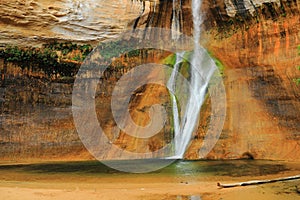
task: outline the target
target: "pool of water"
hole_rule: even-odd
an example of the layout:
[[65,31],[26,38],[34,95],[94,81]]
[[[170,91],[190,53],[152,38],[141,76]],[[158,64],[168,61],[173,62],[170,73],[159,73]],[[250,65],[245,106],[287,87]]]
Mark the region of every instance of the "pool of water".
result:
[[[277,161],[259,160],[238,160],[216,161],[190,161],[178,160],[162,169],[152,172],[146,174],[151,175],[162,175],[171,176],[175,175],[179,177],[182,176],[219,176],[217,177],[226,176],[232,177],[253,176],[261,176],[277,174],[287,171],[295,171],[300,170],[300,163],[289,163]],[[81,161],[75,162],[55,162],[31,164],[4,164],[0,165],[0,172],[10,170],[14,171],[34,173],[57,174],[61,173],[68,174],[72,174],[74,173],[84,175],[130,175],[130,173],[119,171],[111,168],[98,161]],[[155,165],[160,160],[152,160],[151,164],[149,164],[149,160],[141,160],[137,162],[127,161],[108,161],[120,165],[126,165],[129,167],[144,167],[143,165]],[[134,175],[138,177],[138,174]]]

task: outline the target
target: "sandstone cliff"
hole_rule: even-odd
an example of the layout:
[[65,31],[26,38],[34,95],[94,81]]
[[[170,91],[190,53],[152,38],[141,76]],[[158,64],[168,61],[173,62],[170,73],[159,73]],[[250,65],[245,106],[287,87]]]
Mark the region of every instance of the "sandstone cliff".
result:
[[[300,77],[300,74],[296,67],[300,61],[296,46],[300,44],[300,17],[299,13],[300,2],[296,0],[286,1],[217,0],[215,1],[204,1],[202,9],[206,17],[203,27],[203,36],[202,43],[225,67],[223,80],[226,88],[227,102],[227,112],[225,124],[220,138],[216,146],[205,158],[214,159],[234,159],[246,156],[258,159],[277,159],[300,160],[300,125],[300,104],[299,97],[300,87],[293,82],[294,78]],[[71,84],[59,83],[22,71],[18,67],[10,66],[6,67],[2,63],[1,68],[1,76],[5,78],[5,85],[2,78],[0,93],[1,111],[1,158],[13,159],[29,158],[60,159],[88,159],[92,158],[80,142],[74,127],[70,110],[71,98]],[[123,71],[107,72],[107,82],[103,86],[106,92],[99,96],[99,102],[100,109],[107,109],[107,112],[99,113],[99,118],[106,124],[105,128],[115,139],[115,143],[125,150],[136,150],[139,145],[139,151],[152,151],[158,149],[170,140],[170,125],[157,136],[147,141],[137,140],[123,133],[115,136],[113,128],[114,124],[109,109],[110,101],[109,92],[119,76],[127,70]],[[172,1],[146,3],[146,12],[130,24],[135,27],[155,27],[172,28]],[[131,105],[137,109],[133,111],[134,118],[141,124],[147,123],[148,117],[145,113],[146,108],[159,97],[161,103],[168,105],[167,93],[165,89],[152,86],[137,91],[137,95]],[[198,159],[198,152],[202,144],[202,140],[210,118],[210,100],[208,99],[203,107],[200,122],[198,129],[194,134],[194,139],[185,155],[186,159]],[[192,34],[191,0],[183,0],[176,3],[176,14],[181,32],[188,35]],[[143,92],[156,95],[137,96]],[[144,144],[145,149],[140,149],[140,144]]]
[[[292,81],[300,75],[297,66],[300,62],[300,57],[298,53],[300,21],[299,10],[300,1],[229,1],[218,0],[214,1],[204,1],[202,9],[206,17],[203,28],[203,45],[207,47],[225,66],[224,82],[227,96],[227,113],[225,125],[220,139],[216,146],[207,157],[213,159],[224,159],[241,158],[245,155],[260,159],[299,159],[300,109],[299,93],[300,88]],[[172,28],[172,10],[169,9],[173,2],[161,2],[145,19],[153,19],[153,24],[145,23],[150,20],[140,21],[140,26],[150,26]],[[203,130],[208,125],[209,109],[204,108],[201,117],[201,123],[197,132],[195,138],[186,154],[186,158],[195,159],[199,157],[198,152],[202,144]],[[181,1],[180,9],[177,9],[181,32],[190,35],[192,31],[192,20],[190,8],[191,0]]]

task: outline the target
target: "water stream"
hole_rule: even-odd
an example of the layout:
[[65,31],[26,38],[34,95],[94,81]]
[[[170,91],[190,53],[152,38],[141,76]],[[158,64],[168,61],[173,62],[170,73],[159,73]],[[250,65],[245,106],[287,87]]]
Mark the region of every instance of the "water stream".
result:
[[[172,108],[173,113],[174,137],[175,148],[180,146],[180,141],[184,138],[181,138],[180,122],[179,113],[177,102],[175,95],[176,91],[176,79],[178,72],[180,64],[181,63],[185,52],[179,52],[181,53],[176,53],[176,59],[173,71],[172,72],[170,78],[168,82],[168,88],[172,89],[171,90]],[[175,151],[175,155],[181,154],[180,153],[180,148],[176,148]]]
[[[190,76],[189,95],[184,114],[182,120],[179,119],[178,108],[175,97],[172,94],[173,108],[173,113],[175,137],[175,158],[183,158],[184,154],[191,139],[193,133],[198,121],[201,107],[205,99],[205,95],[207,91],[208,83],[212,75],[215,70],[215,66],[211,64],[204,63],[205,50],[200,47],[201,32],[202,16],[200,12],[202,1],[200,0],[192,0],[192,8],[194,31],[194,51],[191,59]],[[178,67],[183,55],[182,53],[176,53],[176,62],[172,73],[169,82],[169,86],[174,92],[176,83],[176,78]]]
[[179,3],[178,0],[173,0],[172,11],[173,15],[172,13],[172,21],[171,25],[172,35],[172,39],[173,39],[177,40],[180,36],[180,22],[179,17],[181,10],[180,11],[181,5],[181,0],[179,0]]

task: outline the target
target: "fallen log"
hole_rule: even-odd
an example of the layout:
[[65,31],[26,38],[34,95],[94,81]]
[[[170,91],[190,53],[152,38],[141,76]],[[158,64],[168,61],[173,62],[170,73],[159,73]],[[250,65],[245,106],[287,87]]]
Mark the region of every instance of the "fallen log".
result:
[[295,186],[296,190],[296,192],[300,194],[300,188],[297,187],[299,186]]
[[261,184],[270,183],[281,181],[285,181],[289,180],[300,179],[300,174],[298,175],[288,177],[276,178],[277,179],[263,180],[256,180],[243,182],[228,184],[222,184],[218,182],[217,185],[218,186],[221,188],[226,188],[242,186],[257,185]]

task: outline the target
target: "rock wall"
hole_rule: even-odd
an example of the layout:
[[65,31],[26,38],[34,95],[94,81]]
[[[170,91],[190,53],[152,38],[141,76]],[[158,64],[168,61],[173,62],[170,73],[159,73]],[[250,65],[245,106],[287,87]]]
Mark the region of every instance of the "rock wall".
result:
[[142,7],[142,1],[120,0],[103,0],[99,1],[89,0],[55,0],[51,1],[39,0],[17,0],[13,1],[7,0],[1,0],[0,9],[0,45],[6,44],[27,46],[29,44],[33,46],[39,46],[46,42],[55,40],[66,41],[72,41],[78,43],[88,43],[96,45],[101,41],[113,38],[118,34],[122,32],[129,22],[138,17]]
[[1,59],[0,63],[1,85],[0,89],[2,98],[0,100],[1,107],[0,111],[1,115],[0,122],[0,156],[2,160],[28,160],[44,159],[48,160],[53,159],[57,160],[62,159],[79,159],[78,154],[83,158],[91,157],[86,151],[80,141],[74,126],[71,111],[71,102],[72,84],[67,82],[60,82],[54,81],[41,72],[35,72],[21,69],[21,68],[10,63],[4,63]]
[[[227,96],[227,113],[225,125],[219,141],[215,147],[206,158],[213,159],[233,159],[247,157],[251,157],[259,159],[300,159],[299,142],[300,131],[299,126],[300,114],[299,87],[292,81],[299,76],[298,66],[300,62],[297,47],[300,43],[299,39],[300,19],[299,13],[300,2],[296,0],[292,1],[243,1],[217,0],[215,1],[204,1],[202,11],[205,16],[202,43],[210,52],[224,64],[225,68],[224,82]],[[198,152],[202,145],[203,136],[209,121],[209,100],[202,110],[200,125],[185,157],[192,160],[200,157]],[[156,6],[155,12],[148,14],[148,18],[159,18],[164,20],[154,22],[153,26],[171,28],[172,14],[171,6],[172,2],[161,1],[161,5]],[[180,24],[181,32],[188,35],[192,34],[191,0],[183,0],[179,10],[180,14]]]
[[[11,63],[0,60],[0,74],[1,80],[0,95],[1,113],[0,124],[0,160],[17,161],[64,160],[81,160],[94,159],[82,143],[76,130],[72,113],[72,94],[74,78],[70,77],[64,78],[50,77],[41,71],[36,71],[24,69]],[[121,151],[115,152],[113,148],[104,149],[107,145],[100,146],[102,154],[97,158],[108,159],[116,159],[120,157],[128,151],[143,153],[151,153],[161,148],[171,140],[171,124],[169,120],[165,123],[165,127],[156,135],[148,139],[144,139],[133,137],[125,133],[116,127],[111,107],[112,93],[119,78],[135,66],[145,63],[158,63],[171,53],[156,51],[154,52],[148,51],[135,57],[123,56],[115,60],[104,73],[102,78],[100,79],[95,98],[96,112],[100,125],[111,144],[117,146]],[[150,85],[138,89],[132,95],[129,107],[131,116],[135,123],[141,126],[146,126],[149,122],[149,111],[151,106],[156,103],[164,105],[169,112],[168,115],[171,116],[171,109],[169,96],[165,87],[154,85]],[[134,81],[131,79],[125,83],[124,87],[131,85]],[[153,72],[152,76],[158,76],[157,72]],[[85,116],[88,119],[90,115]]]
[[300,62],[300,57],[298,54],[300,18],[299,13],[299,1],[281,1],[279,2],[265,2],[256,8],[257,15],[248,10],[251,15],[252,22],[246,21],[244,26],[240,26],[236,31],[231,24],[227,32],[223,33],[224,38],[220,39],[215,38],[208,48],[225,64],[225,85],[227,86],[228,112],[224,132],[225,139],[221,139],[213,151],[208,156],[212,158],[231,158],[242,157],[245,152],[251,153],[254,158],[275,159],[299,159],[299,133],[300,105],[299,96],[300,88],[292,80],[299,76],[299,72],[296,68]]
[[[226,121],[220,138],[215,148],[204,158],[215,159],[233,159],[245,157],[252,157],[256,159],[277,159],[300,160],[300,129],[299,125],[300,117],[299,87],[292,80],[300,75],[296,67],[300,62],[300,57],[297,51],[297,47],[300,43],[300,17],[299,13],[300,2],[296,0],[286,1],[263,1],[217,0],[215,1],[204,1],[202,9],[206,16],[203,28],[203,35],[202,44],[217,58],[225,65],[225,74],[223,78],[226,89],[227,101],[227,110]],[[1,159],[15,160],[28,159],[93,159],[81,143],[75,130],[70,108],[72,84],[52,81],[40,73],[22,71],[17,67],[0,62],[1,76],[0,101],[1,105],[0,138]],[[106,109],[106,112],[99,113],[99,120],[106,124],[105,129],[110,133],[109,137],[114,137],[114,143],[124,150],[136,150],[139,145],[138,151],[154,151],[170,140],[170,122],[159,136],[146,141],[137,140],[122,133],[113,136],[114,123],[109,112],[110,99],[109,93],[117,79],[125,70],[121,73],[110,71],[106,76],[109,80],[102,87],[106,92],[99,96],[99,109]],[[161,1],[144,4],[148,7],[143,15],[130,24],[136,27],[155,27],[172,28],[172,1]],[[144,97],[138,97],[138,91],[132,103],[133,109],[132,114],[138,123],[146,124],[149,119],[146,113],[148,107],[159,97],[161,102],[168,104],[166,89],[150,86],[140,91],[149,94]],[[199,128],[194,134],[194,138],[185,156],[188,159],[198,159],[203,137],[208,126],[210,115],[210,99],[203,105]],[[183,0],[176,7],[181,32],[188,35],[192,35],[191,0]]]
[[[293,1],[281,2],[280,6],[276,3],[265,3],[257,9],[259,14],[256,22],[252,21],[249,25],[242,27],[226,36],[230,31],[224,34],[224,38],[211,40],[209,47],[216,57],[220,59],[225,65],[225,77],[224,82],[227,87],[228,107],[228,112],[224,132],[227,139],[221,139],[216,147],[209,156],[213,158],[231,158],[242,157],[243,153],[250,152],[254,158],[277,159],[299,159],[299,138],[300,102],[299,100],[300,88],[292,81],[299,76],[299,71],[296,69],[300,62],[300,57],[297,48],[299,44],[299,30],[300,26],[299,22],[300,18],[299,13],[299,2]],[[285,9],[285,15],[281,12]]]

